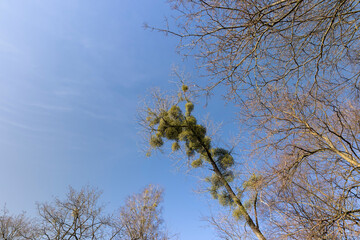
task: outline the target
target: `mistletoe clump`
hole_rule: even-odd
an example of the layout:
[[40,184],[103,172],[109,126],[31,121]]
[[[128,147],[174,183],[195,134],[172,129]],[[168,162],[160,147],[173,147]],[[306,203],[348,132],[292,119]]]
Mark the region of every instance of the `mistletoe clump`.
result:
[[[229,193],[225,190],[225,184],[233,181],[234,177],[233,173],[231,169],[234,165],[234,161],[230,151],[222,148],[213,148],[211,142],[211,138],[206,135],[207,131],[206,127],[198,123],[197,119],[193,116],[194,104],[185,95],[189,88],[184,84],[182,88],[182,94],[186,97],[181,97],[179,102],[166,109],[156,109],[152,111],[149,110],[146,120],[151,129],[150,145],[154,150],[162,147],[165,141],[172,141],[172,151],[175,152],[183,148],[186,155],[191,161],[190,165],[194,168],[198,168],[206,165],[211,167],[215,172],[209,177],[205,180],[210,183],[210,194],[223,205],[229,205],[233,204],[233,200]],[[181,110],[180,105],[185,101],[185,113]]]

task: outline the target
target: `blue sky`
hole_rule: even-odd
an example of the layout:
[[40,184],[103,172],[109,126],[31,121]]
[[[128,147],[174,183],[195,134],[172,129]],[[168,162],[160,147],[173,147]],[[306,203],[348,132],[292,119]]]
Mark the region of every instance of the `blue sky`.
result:
[[175,52],[177,40],[159,33],[143,30],[143,22],[162,26],[164,18],[170,11],[167,1],[133,0],[54,0],[50,1],[40,0],[23,1],[17,0],[5,0],[0,2],[0,151],[1,155],[0,194],[0,206],[5,204],[13,214],[25,211],[31,215],[35,213],[35,203],[51,200],[53,196],[64,196],[69,185],[77,188],[89,184],[103,190],[102,200],[108,204],[108,209],[114,209],[120,206],[128,195],[138,192],[149,183],[161,185],[165,190],[164,217],[171,231],[180,234],[180,239],[215,239],[210,230],[203,227],[205,223],[199,220],[210,212],[206,198],[193,192],[197,187],[197,179],[175,169],[174,164],[166,155],[157,154],[147,159],[140,148],[141,138],[136,120],[136,111],[142,98],[151,87],[171,88],[171,69],[174,64],[191,69],[191,64],[183,61]]

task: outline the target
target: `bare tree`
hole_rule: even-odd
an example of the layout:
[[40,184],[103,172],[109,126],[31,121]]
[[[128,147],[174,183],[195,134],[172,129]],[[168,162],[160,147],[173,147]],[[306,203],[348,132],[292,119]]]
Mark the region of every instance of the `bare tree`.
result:
[[26,240],[26,239],[30,240],[37,239],[37,233],[36,228],[32,225],[30,219],[26,218],[25,214],[15,215],[17,216],[9,215],[8,210],[4,207],[1,214],[0,219],[0,239],[7,240]]
[[67,197],[64,201],[57,198],[51,203],[44,203],[38,204],[39,224],[40,232],[42,236],[41,239],[61,240],[64,239],[90,239],[94,240],[99,239],[111,239],[115,236],[111,226],[112,222],[110,217],[104,216],[103,207],[98,205],[98,200],[100,196],[100,192],[88,186],[82,188],[79,192],[70,187]]
[[254,155],[243,161],[250,162],[255,160],[252,171],[262,179],[253,183],[254,187],[246,189],[242,185],[232,187],[252,192],[248,197],[253,207],[246,209],[267,238],[279,239],[355,239],[359,237],[359,178],[360,157],[359,138],[360,134],[359,73],[359,36],[360,2],[351,0],[339,1],[335,0],[317,1],[296,0],[292,1],[250,0],[241,1],[231,0],[172,0],[173,6],[179,12],[174,21],[178,24],[176,29],[164,29],[168,33],[175,34],[181,38],[180,48],[182,53],[195,55],[209,80],[203,85],[198,82],[198,87],[208,94],[218,85],[225,85],[229,89],[224,95],[239,107],[238,116],[242,124],[247,126],[254,138],[249,143],[253,145]]
[[[269,185],[263,189],[262,200],[265,205],[275,217],[272,221],[278,233],[284,233],[284,237],[290,236],[295,239],[310,239],[323,237],[329,239],[348,238],[352,237],[356,239],[359,234],[358,224],[359,218],[359,184],[358,179],[359,175],[358,140],[359,132],[358,119],[358,106],[350,101],[329,100],[319,101],[326,96],[318,96],[318,101],[310,97],[303,97],[299,94],[295,97],[288,94],[275,91],[269,94],[272,100],[267,102],[269,111],[265,111],[258,105],[252,105],[254,111],[261,110],[263,115],[254,125],[258,134],[258,150],[269,150],[268,154],[262,154],[272,160],[262,172]],[[270,114],[271,109],[275,110]]]
[[161,215],[161,205],[163,191],[152,185],[148,185],[141,193],[130,196],[127,200],[125,205],[119,210],[119,214],[116,223],[118,233],[119,231],[118,239],[131,240],[166,240],[170,238],[165,228],[163,219]]

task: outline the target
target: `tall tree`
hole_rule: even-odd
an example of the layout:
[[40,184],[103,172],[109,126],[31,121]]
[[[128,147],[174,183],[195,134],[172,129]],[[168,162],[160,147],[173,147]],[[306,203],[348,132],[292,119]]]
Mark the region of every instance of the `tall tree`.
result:
[[[254,0],[245,1],[227,0],[173,0],[172,3],[178,14],[175,19],[178,28],[164,30],[180,37],[182,53],[195,55],[209,80],[204,84],[194,83],[207,94],[222,84],[229,90],[223,94],[240,109],[236,114],[254,137],[248,144],[252,144],[257,163],[252,170],[256,180],[244,185],[236,186],[241,192],[246,189],[252,191],[253,221],[261,225],[263,236],[259,236],[256,228],[251,227],[251,222],[246,221],[258,238],[288,239],[317,239],[358,238],[360,231],[358,224],[360,217],[359,181],[360,153],[359,138],[360,134],[359,73],[359,32],[360,10],[359,1],[350,0],[338,1],[334,0],[318,1],[295,0],[288,1]],[[242,162],[251,162],[255,159],[250,157]],[[162,142],[154,138],[156,145]],[[256,213],[258,221],[254,220]]]
[[[234,215],[239,218],[243,217],[256,236],[260,239],[265,239],[265,238],[259,227],[258,222],[253,220],[243,203],[242,196],[243,191],[236,188],[230,184],[234,179],[233,166],[234,168],[234,159],[229,150],[219,147],[213,146],[212,139],[206,135],[208,129],[199,123],[192,113],[194,109],[194,105],[187,93],[189,87],[183,84],[182,90],[176,102],[171,102],[159,95],[155,95],[156,102],[154,108],[147,108],[146,115],[143,119],[143,125],[148,129],[150,146],[154,149],[158,149],[162,147],[165,140],[172,141],[172,149],[174,153],[182,148],[190,161],[190,165],[194,168],[202,167],[211,170],[212,174],[206,177],[206,180],[210,185],[209,191],[213,197],[219,200],[222,205],[228,205],[234,207]],[[182,111],[179,105],[185,102],[185,112]],[[255,219],[257,219],[257,215],[255,211]]]

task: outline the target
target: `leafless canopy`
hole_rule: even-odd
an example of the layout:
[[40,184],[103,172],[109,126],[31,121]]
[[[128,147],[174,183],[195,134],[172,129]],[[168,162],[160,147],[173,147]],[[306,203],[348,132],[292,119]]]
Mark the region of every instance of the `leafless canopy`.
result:
[[261,175],[261,183],[252,188],[254,210],[249,210],[254,219],[258,219],[259,227],[266,238],[275,239],[357,239],[360,235],[359,221],[360,203],[359,186],[360,148],[359,144],[360,130],[359,77],[360,41],[358,28],[360,23],[360,1],[350,0],[274,0],[172,0],[172,5],[177,12],[175,20],[177,28],[162,30],[180,37],[180,52],[185,55],[193,55],[198,59],[200,68],[207,78],[205,83],[198,82],[198,87],[208,93],[220,85],[226,86],[228,91],[223,95],[239,107],[238,115],[242,123],[250,127],[253,137],[254,154],[258,163],[254,173]]
[[79,192],[71,188],[66,199],[64,200],[57,199],[52,203],[46,203],[38,204],[39,220],[39,227],[42,238],[41,239],[57,240],[68,239],[81,239],[85,240],[89,239],[93,240],[100,239],[113,239],[112,231],[110,227],[112,223],[109,217],[104,216],[103,208],[97,204],[100,194],[97,190],[88,186],[83,188]]
[[304,87],[310,82],[325,89],[334,89],[348,83],[357,89],[359,70],[358,66],[359,56],[359,1],[349,0],[340,1],[336,0],[315,1],[301,0],[281,0],[277,1],[267,0],[247,0],[243,1],[227,0],[172,0],[173,7],[179,10],[180,15],[176,22],[179,28],[174,32],[169,29],[168,31],[182,37],[182,48],[192,47],[196,50],[191,53],[201,60],[213,80],[207,87],[210,89],[220,83],[224,83],[230,86],[231,95],[249,85],[260,88],[270,85],[278,84],[294,85]]

